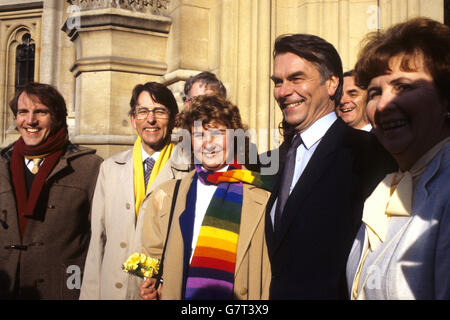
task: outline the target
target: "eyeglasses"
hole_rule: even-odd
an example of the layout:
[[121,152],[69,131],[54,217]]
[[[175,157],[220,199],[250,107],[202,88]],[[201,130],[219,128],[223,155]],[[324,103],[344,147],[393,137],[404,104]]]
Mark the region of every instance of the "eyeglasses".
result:
[[135,118],[138,120],[143,120],[148,118],[149,113],[153,113],[151,114],[157,119],[165,119],[169,118],[169,114],[170,114],[169,110],[166,109],[162,107],[156,107],[152,109],[149,109],[145,107],[137,107],[136,111],[135,112]]

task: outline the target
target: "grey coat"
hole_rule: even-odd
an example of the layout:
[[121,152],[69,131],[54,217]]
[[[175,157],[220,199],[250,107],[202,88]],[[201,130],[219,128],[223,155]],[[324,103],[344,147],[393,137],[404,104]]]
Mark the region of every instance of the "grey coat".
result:
[[[380,245],[375,252],[370,252],[363,267],[359,284],[359,299],[450,299],[450,143],[446,143],[443,148],[434,158],[416,182],[414,188],[412,213],[410,217],[391,217],[386,241]],[[365,224],[359,230],[347,263],[347,277],[348,287],[350,291],[360,262],[362,252],[367,246],[367,240],[365,236]]]
[[11,146],[1,151],[0,160],[0,217],[1,221],[0,232],[0,298],[43,299],[78,299],[82,272],[88,247],[90,232],[90,209],[92,197],[98,172],[102,159],[96,155],[93,149],[81,148],[75,145],[69,144],[66,151],[47,178],[34,217],[28,220],[23,242],[20,237],[15,197],[10,174],[9,163],[12,152]]

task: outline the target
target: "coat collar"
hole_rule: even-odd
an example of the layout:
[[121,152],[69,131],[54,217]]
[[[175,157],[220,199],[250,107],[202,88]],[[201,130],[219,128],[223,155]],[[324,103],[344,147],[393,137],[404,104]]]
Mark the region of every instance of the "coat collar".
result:
[[240,231],[236,256],[235,277],[239,268],[240,268],[245,255],[251,243],[251,241],[256,230],[262,219],[264,219],[265,208],[270,194],[266,191],[245,183],[243,186],[243,200]]
[[[75,144],[73,144],[69,141],[67,145],[66,150],[52,171],[47,178],[47,181],[61,171],[68,167],[71,160],[83,155],[88,154],[95,154],[96,150],[88,148],[80,147]],[[9,166],[9,161],[10,161],[14,146],[14,143],[13,143],[1,151],[0,155],[1,165],[7,167]],[[9,168],[8,170],[1,170],[1,172],[9,172]],[[10,179],[10,177],[8,174],[7,178]]]
[[[447,142],[440,151],[434,158],[425,170],[417,182],[417,184],[414,189],[413,210],[418,207],[422,204],[426,203],[426,199],[431,191],[432,192],[434,190],[428,190],[427,185],[428,187],[429,181],[433,179],[441,168],[444,165],[450,163],[450,142]],[[444,175],[449,173],[443,172]]]
[[[181,148],[181,144],[176,144],[171,156],[167,162],[150,188],[147,189],[146,196],[148,196],[150,192],[154,190],[160,183],[179,176],[178,172],[183,172],[187,173],[193,169],[193,167]],[[124,171],[128,173],[131,169],[131,176],[133,171],[133,160],[132,158],[133,154],[133,150],[131,149],[124,152],[119,153],[111,156],[112,160],[119,165],[123,165],[128,169]],[[127,178],[124,177],[124,179],[129,179],[129,177]]]
[[96,150],[88,148],[84,148],[80,147],[77,145],[72,144],[69,142],[66,149],[65,153],[63,154],[53,170],[52,171],[47,178],[47,181],[69,166],[70,161],[78,157],[88,154],[95,154]]

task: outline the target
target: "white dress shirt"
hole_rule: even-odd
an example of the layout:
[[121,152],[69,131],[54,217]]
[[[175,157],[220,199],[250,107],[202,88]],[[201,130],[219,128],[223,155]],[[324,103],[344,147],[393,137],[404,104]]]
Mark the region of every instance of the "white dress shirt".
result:
[[[217,188],[217,185],[206,185],[199,181],[197,183],[197,197],[196,201],[195,210],[194,226],[191,251],[191,255],[190,260],[192,259],[198,238],[201,226],[208,207],[215,192]],[[217,171],[222,172],[227,171],[228,165],[223,168]]]
[[[27,168],[28,168],[31,173],[34,166],[34,164],[33,159],[30,159],[24,158],[25,164]],[[39,162],[38,167],[39,169],[40,167],[44,161],[46,159],[44,158]]]
[[[314,122],[310,127],[300,134],[302,142],[297,148],[295,165],[294,174],[290,188],[290,193],[291,193],[307,165],[313,154],[320,142],[323,137],[332,125],[337,119],[335,112],[331,112]],[[273,205],[270,213],[273,227],[274,225],[275,210],[277,203],[277,199]]]
[[154,152],[151,156],[146,152],[142,146],[141,147],[141,151],[142,159],[144,167],[144,173],[147,169],[146,164],[145,165],[145,160],[149,157],[153,158],[156,164],[156,162],[159,156],[160,152],[161,151]]
[[372,127],[370,123],[366,125],[362,128],[360,129],[367,132],[370,132],[372,129]]

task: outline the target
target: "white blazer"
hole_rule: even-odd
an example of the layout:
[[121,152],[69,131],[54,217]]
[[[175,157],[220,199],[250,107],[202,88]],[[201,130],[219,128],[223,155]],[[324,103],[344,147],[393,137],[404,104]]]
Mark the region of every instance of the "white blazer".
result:
[[[410,217],[391,217],[385,242],[380,244],[376,251],[369,253],[365,262],[361,273],[358,291],[358,299],[381,299],[386,300],[409,299],[450,299],[450,141],[434,158],[414,185],[412,213]],[[350,296],[355,275],[361,260],[361,256],[367,247],[367,240],[365,234],[365,225],[363,224],[358,233],[347,263],[347,280]]]

